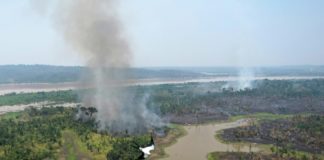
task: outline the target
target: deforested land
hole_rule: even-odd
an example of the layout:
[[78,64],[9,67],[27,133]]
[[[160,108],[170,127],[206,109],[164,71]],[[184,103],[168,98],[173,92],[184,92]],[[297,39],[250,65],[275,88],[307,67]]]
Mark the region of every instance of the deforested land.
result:
[[[134,103],[141,101],[145,96],[145,105],[149,111],[157,115],[167,124],[164,128],[156,128],[154,132],[156,143],[156,148],[151,158],[157,159],[161,157],[169,158],[164,148],[176,143],[178,139],[186,135],[185,131],[182,126],[200,125],[217,123],[236,120],[244,118],[250,120],[247,125],[230,128],[215,133],[215,137],[220,139],[224,143],[241,143],[245,145],[252,144],[261,144],[266,146],[257,149],[260,151],[242,152],[238,151],[224,152],[213,152],[207,155],[209,159],[319,159],[323,158],[323,146],[324,80],[320,78],[310,79],[283,79],[279,80],[265,79],[251,80],[248,87],[240,88],[236,81],[195,82],[147,85],[130,85],[123,88],[134,95]],[[145,146],[150,143],[151,133],[132,135],[126,131],[122,133],[113,133],[98,129],[98,124],[95,118],[97,113],[94,107],[85,105],[81,101],[94,91],[90,88],[85,89],[73,89],[53,91],[46,91],[27,93],[8,93],[0,96],[0,123],[1,127],[0,134],[0,159],[132,159],[137,159],[141,153],[133,144]],[[23,105],[14,112],[5,109]],[[80,114],[87,118],[79,119]],[[64,104],[73,104],[68,107]]]

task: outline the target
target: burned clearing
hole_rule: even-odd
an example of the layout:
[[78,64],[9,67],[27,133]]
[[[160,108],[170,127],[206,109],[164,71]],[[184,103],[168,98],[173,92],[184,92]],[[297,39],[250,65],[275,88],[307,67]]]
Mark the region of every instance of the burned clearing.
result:
[[[224,130],[220,135],[223,140],[233,142],[240,142],[245,141],[253,143],[274,144],[273,152],[285,152],[281,154],[287,154],[288,150],[298,150],[313,153],[319,154],[323,154],[324,148],[324,115],[298,115],[291,118],[287,118],[269,121],[261,121],[248,126],[229,129]],[[279,147],[284,149],[278,149]]]

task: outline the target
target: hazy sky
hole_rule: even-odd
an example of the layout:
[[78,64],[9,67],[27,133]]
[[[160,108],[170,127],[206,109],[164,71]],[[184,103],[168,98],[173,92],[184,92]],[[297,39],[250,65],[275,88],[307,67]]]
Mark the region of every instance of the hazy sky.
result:
[[[247,0],[243,1],[237,0],[136,0],[121,0],[120,9],[120,14],[134,54],[134,65],[138,67],[145,66],[227,66],[246,65],[250,66],[324,64],[324,0]],[[83,65],[82,61],[72,49],[67,46],[59,33],[54,29],[50,16],[41,16],[35,12],[26,0],[0,0],[0,64],[34,64]]]

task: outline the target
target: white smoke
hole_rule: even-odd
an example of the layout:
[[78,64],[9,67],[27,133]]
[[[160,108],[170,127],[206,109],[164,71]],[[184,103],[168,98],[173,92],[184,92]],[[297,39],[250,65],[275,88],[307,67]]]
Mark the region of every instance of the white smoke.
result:
[[228,82],[223,86],[222,85],[222,89],[233,89],[235,91],[243,90],[247,89],[251,89],[255,87],[253,85],[252,83],[255,78],[255,75],[253,69],[249,68],[241,68],[239,71],[238,76],[236,81],[232,81]]
[[252,82],[255,76],[253,71],[251,69],[243,68],[245,69],[241,69],[239,75],[239,79],[237,89],[239,90],[250,89],[254,86],[252,86]]

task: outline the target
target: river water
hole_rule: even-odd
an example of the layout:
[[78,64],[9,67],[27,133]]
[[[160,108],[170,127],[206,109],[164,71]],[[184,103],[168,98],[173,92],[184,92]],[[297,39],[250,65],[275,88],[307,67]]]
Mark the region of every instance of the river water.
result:
[[[26,93],[35,92],[41,92],[41,91],[45,92],[62,90],[79,89],[88,88],[92,88],[89,85],[78,82],[70,82],[66,83],[34,83],[12,84],[0,84],[0,95],[2,95],[14,92],[18,93],[22,92]],[[145,86],[151,85],[172,84],[178,84],[196,82],[208,82],[231,81],[237,81],[241,78],[237,77],[201,77],[203,78],[185,79],[145,79],[131,80],[124,82],[125,85],[130,86],[138,85]],[[324,76],[269,76],[271,77],[263,76],[255,77],[247,78],[247,80],[261,80],[265,79],[274,80],[294,80],[317,79],[324,79]]]
[[[246,145],[238,144],[225,144],[216,139],[215,140],[215,136],[216,132],[224,129],[236,127],[246,125],[248,124],[248,120],[244,119],[233,122],[222,123],[190,126],[185,126],[185,130],[187,131],[187,135],[183,137],[179,138],[177,142],[169,147],[168,146],[165,150],[169,156],[163,160],[200,160],[207,159],[207,154],[211,152],[217,151],[221,152],[232,151],[250,152],[250,145],[244,144]],[[259,150],[255,145],[251,145],[251,151],[255,152]]]

